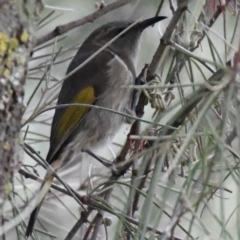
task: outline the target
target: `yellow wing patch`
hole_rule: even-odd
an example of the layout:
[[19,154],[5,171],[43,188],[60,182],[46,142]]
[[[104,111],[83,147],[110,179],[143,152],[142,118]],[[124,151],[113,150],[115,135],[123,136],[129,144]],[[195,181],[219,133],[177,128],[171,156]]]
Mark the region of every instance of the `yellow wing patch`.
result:
[[[61,138],[74,126],[75,126],[84,115],[89,109],[89,107],[79,106],[71,106],[67,107],[59,123],[57,133],[58,137]],[[72,101],[71,103],[72,103],[93,104],[96,98],[95,99],[94,88],[92,87],[86,87],[80,91]]]

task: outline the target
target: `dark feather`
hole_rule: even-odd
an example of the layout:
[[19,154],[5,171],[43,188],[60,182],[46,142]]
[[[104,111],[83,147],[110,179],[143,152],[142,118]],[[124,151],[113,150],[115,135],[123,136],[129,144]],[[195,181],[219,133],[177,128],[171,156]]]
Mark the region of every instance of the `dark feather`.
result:
[[[74,97],[83,89],[89,86],[93,87],[95,91],[95,98],[98,98],[104,91],[108,81],[107,74],[108,68],[107,64],[113,57],[110,53],[103,51],[91,61],[84,66],[71,76],[67,79],[64,82],[61,89],[58,100],[57,105],[65,104],[69,104],[73,102]],[[70,141],[70,137],[73,133],[74,127],[76,126],[72,126],[70,130],[64,136],[59,139],[57,132],[61,118],[66,110],[66,108],[59,108],[55,110],[55,114],[53,118],[51,131],[50,142],[50,148],[47,156],[47,160],[50,164],[55,161],[61,152],[61,151]],[[95,49],[93,49],[93,52],[81,52],[81,48],[76,56],[72,61],[68,68],[67,73],[71,72],[75,68],[85,61],[87,59],[94,53]],[[75,131],[74,135],[77,133]]]

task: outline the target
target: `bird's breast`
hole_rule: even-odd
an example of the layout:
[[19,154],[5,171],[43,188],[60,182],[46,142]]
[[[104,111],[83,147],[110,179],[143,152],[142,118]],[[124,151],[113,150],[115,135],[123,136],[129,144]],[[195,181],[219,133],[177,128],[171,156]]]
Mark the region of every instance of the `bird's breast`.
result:
[[106,110],[100,111],[96,109],[96,115],[98,115],[98,120],[101,127],[101,131],[100,137],[106,138],[113,136],[117,132],[124,120],[124,117],[120,114],[107,111],[107,109],[110,109],[120,113],[125,113],[126,108],[130,108],[132,94],[132,90],[129,89],[128,86],[133,85],[135,80],[134,75],[129,69],[126,63],[119,57],[116,54],[113,59],[108,63],[108,72],[106,82],[106,90],[99,98],[95,104],[106,108]]
[[[102,145],[117,133],[123,122],[124,118],[120,113],[125,113],[126,108],[130,108],[132,95],[133,91],[128,88],[129,85],[133,85],[135,80],[134,74],[129,69],[125,62],[116,55],[108,64],[108,71],[106,75],[105,84],[105,91],[96,99],[95,105],[100,106],[105,108],[105,110],[93,108],[84,116],[80,123],[79,128],[79,132],[75,139],[79,146],[86,144],[86,147],[97,147]],[[113,110],[117,112],[114,113],[108,110]],[[76,144],[75,148],[79,148]]]

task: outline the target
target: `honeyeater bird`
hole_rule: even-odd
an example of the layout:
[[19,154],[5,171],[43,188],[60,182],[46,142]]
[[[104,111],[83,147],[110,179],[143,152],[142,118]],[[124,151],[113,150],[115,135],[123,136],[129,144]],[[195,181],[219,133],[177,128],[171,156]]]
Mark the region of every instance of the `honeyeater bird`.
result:
[[[58,97],[57,105],[77,103],[94,105],[117,111],[123,113],[128,109],[134,111],[131,106],[133,91],[125,87],[134,84],[136,76],[136,65],[140,39],[143,30],[155,23],[166,18],[160,16],[144,20],[135,24],[91,60],[64,81]],[[60,108],[56,108],[51,127],[50,146],[48,154],[46,159],[52,169],[56,171],[64,164],[70,160],[80,155],[83,148],[90,148],[103,145],[109,138],[115,134],[124,120],[124,116],[102,109],[93,108],[85,106],[67,106]],[[96,29],[90,35],[83,43],[68,67],[67,74],[76,68],[111,40],[134,23],[130,21],[120,21],[108,23]],[[37,196],[36,207],[33,211],[30,217],[26,232],[26,237],[32,234],[34,224],[42,202],[51,185],[54,177],[51,170],[49,168]]]

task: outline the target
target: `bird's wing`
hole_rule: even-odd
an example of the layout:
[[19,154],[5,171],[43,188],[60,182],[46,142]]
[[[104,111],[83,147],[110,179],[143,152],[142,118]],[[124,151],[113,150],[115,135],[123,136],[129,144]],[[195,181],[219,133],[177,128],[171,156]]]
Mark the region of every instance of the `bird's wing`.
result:
[[[77,103],[88,104],[94,104],[96,99],[103,93],[108,81],[108,63],[112,60],[114,56],[107,52],[103,51],[103,52],[96,56],[93,61],[91,61],[84,66],[79,70],[67,79],[64,82],[61,89],[58,100],[58,105],[65,104]],[[74,106],[76,107],[57,108],[53,117],[50,140],[50,146],[49,151],[47,157],[47,161],[51,164],[55,161],[61,152],[61,151],[68,142],[70,136],[73,132],[76,126],[80,121],[83,117],[90,109],[89,107],[79,106]],[[81,52],[81,48],[78,53],[73,60],[69,66],[67,73],[71,71],[78,66],[95,52]]]

